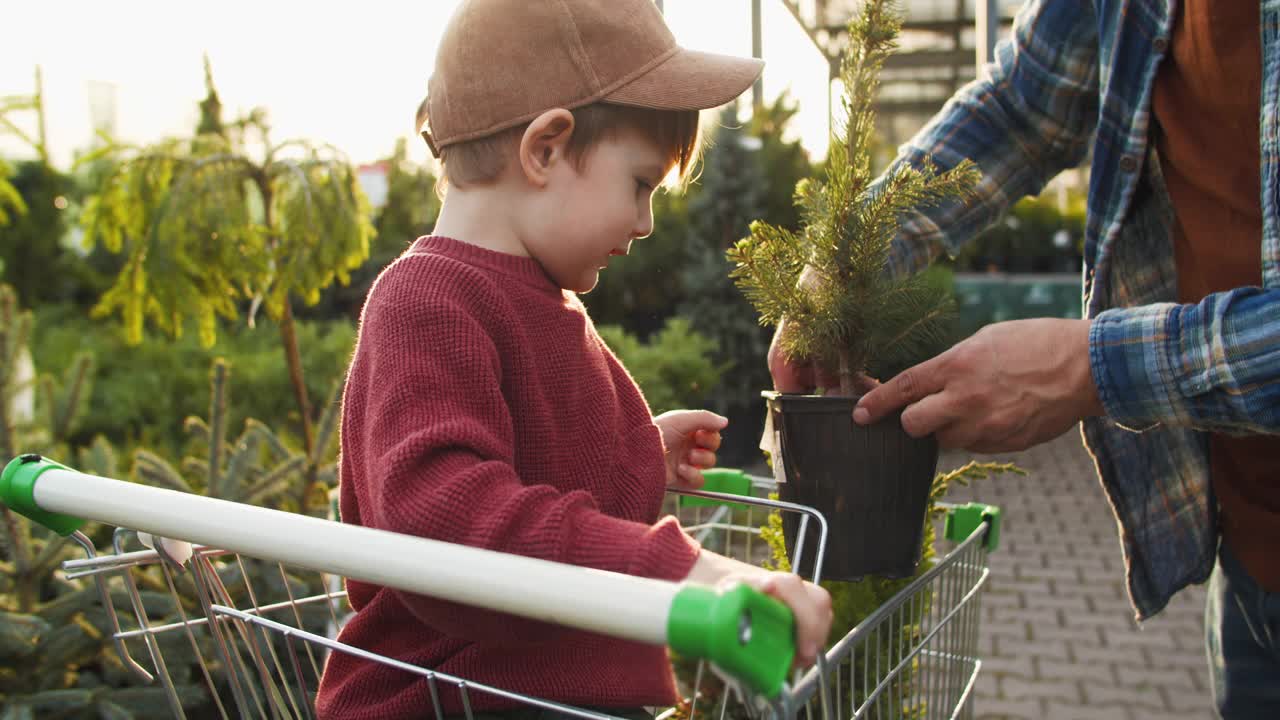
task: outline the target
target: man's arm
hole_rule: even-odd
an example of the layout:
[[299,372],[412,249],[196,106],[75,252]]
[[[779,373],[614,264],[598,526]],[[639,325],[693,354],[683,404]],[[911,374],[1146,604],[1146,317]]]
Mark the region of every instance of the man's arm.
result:
[[939,356],[907,370],[862,398],[853,416],[858,423],[874,422],[903,406],[902,425],[914,437],[936,432],[941,445],[983,452],[1017,451],[1052,438],[1086,417],[1104,415],[1126,427],[1139,430],[1160,424],[1231,433],[1280,433],[1280,289],[1242,288],[1212,295],[1195,305],[1160,304],[1106,311],[1093,320],[1034,319],[993,324]]
[[969,158],[980,167],[983,177],[973,197],[906,215],[889,263],[894,274],[920,270],[942,251],[954,255],[965,243],[994,222],[1021,197],[1037,194],[1060,171],[1077,166],[1084,160],[1098,119],[1098,43],[1096,14],[1091,0],[1029,0],[1016,15],[1011,38],[998,44],[989,78],[976,80],[958,91],[937,116],[903,147],[893,165],[905,162],[920,166],[929,158],[939,169],[948,169]]
[[[1085,157],[1096,125],[1098,112],[1097,16],[1090,0],[1029,0],[1017,14],[1012,38],[1000,44],[988,78],[976,80],[959,91],[930,123],[902,148],[898,157],[876,184],[882,183],[900,163],[922,164],[927,158],[943,171],[971,158],[984,175],[972,197],[905,214],[889,260],[889,271],[896,275],[920,270],[943,251],[953,254],[1024,196],[1037,193],[1061,170],[1077,166]],[[785,392],[805,392],[820,384],[828,385],[809,364],[787,358],[780,347],[785,321],[777,329],[767,358],[776,389]]]

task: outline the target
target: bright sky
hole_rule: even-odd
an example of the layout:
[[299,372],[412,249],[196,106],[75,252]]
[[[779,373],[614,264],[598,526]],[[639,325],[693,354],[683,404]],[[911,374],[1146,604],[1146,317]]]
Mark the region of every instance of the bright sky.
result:
[[[389,155],[398,136],[411,136],[413,112],[425,91],[440,33],[458,0],[365,0],[359,3],[227,0],[213,3],[147,0],[116,2],[69,0],[62,2],[21,2],[6,6],[4,42],[0,44],[0,96],[31,93],[35,64],[43,67],[49,145],[56,165],[66,168],[75,151],[91,141],[90,93],[114,86],[116,135],[129,142],[150,142],[164,136],[189,133],[195,126],[198,102],[204,95],[201,54],[208,51],[227,119],[258,105],[268,108],[275,140],[301,138],[332,143],[359,164]],[[792,131],[816,157],[825,151],[827,127],[826,69],[824,60],[779,1],[763,0],[765,93],[769,99],[788,87],[802,106]],[[681,45],[698,50],[750,55],[750,0],[665,0],[668,22]],[[0,154],[27,154],[11,141],[0,138]],[[422,143],[411,143],[413,158],[424,162],[429,156]]]

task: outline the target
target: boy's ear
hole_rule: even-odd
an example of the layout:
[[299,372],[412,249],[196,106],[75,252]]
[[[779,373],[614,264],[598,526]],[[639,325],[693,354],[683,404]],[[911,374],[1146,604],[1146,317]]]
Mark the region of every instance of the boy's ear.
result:
[[525,178],[536,187],[542,187],[547,183],[551,169],[558,163],[567,161],[566,151],[575,126],[573,114],[565,109],[559,108],[546,111],[537,117],[528,125],[521,138],[518,152],[520,165]]

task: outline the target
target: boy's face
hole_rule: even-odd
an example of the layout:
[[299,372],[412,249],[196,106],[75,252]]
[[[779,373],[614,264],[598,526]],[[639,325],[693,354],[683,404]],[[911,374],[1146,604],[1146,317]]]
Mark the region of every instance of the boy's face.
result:
[[631,240],[648,236],[653,230],[651,203],[652,194],[668,172],[670,163],[658,146],[634,131],[623,129],[602,139],[588,150],[578,169],[572,162],[560,163],[546,189],[546,232],[539,233],[527,249],[559,286],[583,294],[596,286],[599,273],[613,257],[627,254]]

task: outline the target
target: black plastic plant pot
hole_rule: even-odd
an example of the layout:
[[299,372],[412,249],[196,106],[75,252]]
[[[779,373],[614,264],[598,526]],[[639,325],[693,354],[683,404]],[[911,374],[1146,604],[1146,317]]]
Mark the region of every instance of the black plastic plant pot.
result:
[[[867,427],[854,424],[851,415],[858,398],[765,393],[786,481],[779,486],[780,499],[816,508],[827,518],[828,532],[822,579],[853,581],[867,576],[906,577],[913,574],[919,560],[929,493],[936,470],[939,449],[933,436],[915,440],[902,429],[898,413]],[[817,538],[812,522],[806,536],[800,566],[793,569],[805,577],[811,577]],[[785,545],[792,558],[799,524],[797,513],[783,513]]]

